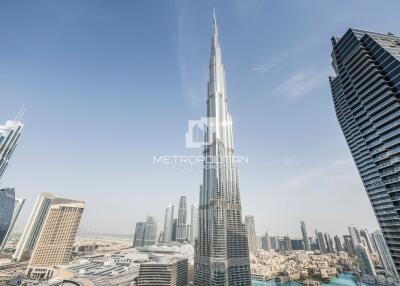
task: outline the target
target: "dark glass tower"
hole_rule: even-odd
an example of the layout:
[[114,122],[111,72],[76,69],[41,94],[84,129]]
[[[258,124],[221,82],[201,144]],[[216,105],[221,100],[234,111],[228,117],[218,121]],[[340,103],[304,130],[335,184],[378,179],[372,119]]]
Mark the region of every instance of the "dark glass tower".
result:
[[1,245],[7,233],[11,223],[14,210],[15,202],[15,190],[11,188],[7,188],[3,189],[0,189],[0,245]]
[[332,37],[332,65],[336,73],[336,77],[330,77],[330,82],[333,100],[338,120],[360,175],[394,262],[398,272],[400,268],[400,43],[399,38],[391,34],[386,35],[354,29],[350,29],[340,38]]
[[194,284],[198,286],[251,286],[251,281],[248,243],[245,226],[242,221],[242,212],[240,200],[238,176],[236,165],[233,159],[234,152],[232,134],[232,120],[227,108],[227,101],[225,81],[225,71],[221,59],[221,51],[218,40],[218,31],[214,15],[213,24],[211,55],[209,66],[209,75],[207,105],[207,115],[209,122],[208,128],[205,134],[205,143],[204,154],[206,158],[203,173],[203,186],[200,193],[199,212],[199,234],[195,244]]

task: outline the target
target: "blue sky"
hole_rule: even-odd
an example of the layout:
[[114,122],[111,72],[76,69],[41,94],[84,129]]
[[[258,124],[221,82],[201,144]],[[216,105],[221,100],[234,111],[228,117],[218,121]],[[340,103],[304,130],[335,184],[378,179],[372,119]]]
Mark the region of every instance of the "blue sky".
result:
[[224,63],[226,67],[229,105],[234,121],[234,139],[237,153],[249,157],[249,164],[240,166],[240,181],[244,213],[255,215],[257,232],[269,230],[271,234],[288,234],[300,237],[300,220],[305,220],[311,233],[316,228],[336,234],[344,234],[349,223],[375,230],[377,224],[335,116],[327,77],[332,73],[330,66],[330,36],[340,36],[350,27],[399,34],[398,1],[385,1],[385,5],[376,1],[262,1],[80,1],[0,1],[0,8],[0,121],[12,119],[24,104],[28,109],[23,119],[25,126],[18,148],[4,177],[3,186],[15,186],[18,196],[28,198],[18,226],[23,227],[38,193],[45,191],[71,198],[84,200],[87,204],[81,230],[124,234],[133,233],[134,224],[149,214],[155,215],[162,229],[164,209],[170,201],[177,205],[180,194],[187,194],[189,203],[197,201],[201,170],[166,169],[152,162],[153,155],[169,155],[186,154],[185,137],[188,121],[205,115],[206,82],[209,56],[212,8],[216,10]]

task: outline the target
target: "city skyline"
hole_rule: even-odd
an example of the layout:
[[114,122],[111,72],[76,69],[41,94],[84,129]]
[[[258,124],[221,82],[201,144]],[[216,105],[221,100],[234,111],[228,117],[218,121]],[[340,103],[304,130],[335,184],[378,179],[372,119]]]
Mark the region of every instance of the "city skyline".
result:
[[[161,31],[162,40],[168,43],[166,51],[170,52],[177,43],[180,47],[177,56],[162,64],[171,64],[175,75],[167,78],[176,85],[160,82],[167,95],[163,97],[148,92],[164,105],[169,97],[178,107],[173,111],[182,114],[174,116],[158,107],[154,107],[151,100],[138,98],[144,90],[126,86],[137,72],[131,70],[123,82],[126,89],[114,91],[117,73],[103,74],[93,73],[84,85],[81,81],[67,91],[56,92],[58,87],[51,85],[39,88],[27,79],[30,92],[23,87],[16,88],[17,77],[10,72],[10,82],[4,82],[0,91],[7,100],[0,108],[3,121],[12,117],[23,103],[29,108],[24,118],[25,127],[23,135],[3,182],[3,186],[15,186],[19,197],[28,198],[17,225],[21,231],[36,198],[42,191],[56,192],[69,197],[79,197],[88,203],[82,223],[82,231],[125,233],[132,234],[135,223],[141,220],[146,211],[153,214],[161,228],[166,203],[180,193],[187,194],[188,206],[199,200],[197,183],[201,177],[200,171],[168,170],[152,165],[152,155],[168,153],[177,154],[184,152],[184,136],[187,121],[201,116],[205,87],[207,46],[209,35],[208,25],[212,6],[200,4],[201,12],[194,12],[196,6],[178,5],[176,13],[169,10],[167,15],[177,23]],[[293,55],[307,55],[314,50],[306,45],[299,50],[280,54],[276,45],[261,41],[262,51],[252,45],[244,46],[245,42],[254,42],[260,39],[259,35],[247,32],[255,28],[253,20],[226,30],[222,42],[229,67],[230,80],[228,87],[232,101],[230,105],[235,115],[235,135],[240,138],[238,150],[250,158],[250,163],[242,167],[240,172],[244,215],[253,214],[256,220],[256,233],[287,233],[301,237],[298,222],[304,219],[310,232],[316,228],[336,234],[344,233],[348,224],[362,225],[372,231],[378,228],[367,198],[337,125],[331,104],[327,76],[331,73],[329,65],[329,40],[332,35],[341,34],[350,26],[357,24],[375,31],[400,33],[393,30],[393,21],[389,16],[384,24],[377,24],[373,27],[361,16],[350,21],[346,19],[334,18],[336,24],[322,33],[317,29],[315,38],[306,38],[322,49],[317,54],[318,60],[307,64],[293,60]],[[61,14],[53,4],[46,3],[52,18],[42,20],[69,24],[66,29],[70,32],[83,27],[97,35],[92,40],[101,42],[110,36],[99,37],[97,24],[106,23],[121,28],[118,21],[126,21],[128,15],[121,13],[126,3],[116,8],[119,16],[117,21],[103,10],[102,4],[86,4],[81,13],[74,14],[74,5],[65,3],[67,10]],[[124,142],[114,142],[111,137],[95,130],[99,124],[111,133],[137,129],[144,119],[155,132],[144,133],[148,148],[129,135],[122,133]],[[322,109],[313,113],[322,123],[299,129],[301,134],[290,127],[290,123],[272,109],[282,112],[289,108],[299,123],[298,128],[311,122],[311,117],[301,118],[310,110],[306,106],[315,101]],[[247,7],[241,12],[235,7],[215,6],[220,20],[228,27],[259,7]],[[25,63],[17,62],[14,68],[18,71],[25,67],[29,78],[36,65],[22,47],[12,41],[6,48],[6,55],[14,59],[11,49],[23,49]],[[38,42],[32,42],[35,56],[44,56],[42,81],[47,82],[52,78],[45,68],[54,60],[56,43],[49,43],[50,57],[40,54]],[[98,160],[99,149],[110,143],[118,150],[106,166]],[[339,214],[324,213],[324,200],[328,191],[334,204],[342,204]],[[131,96],[149,109],[155,108],[152,119],[140,112],[131,115],[135,100],[127,100]],[[78,80],[71,73],[79,66],[62,63],[68,80],[54,79],[63,86]],[[267,112],[249,115],[249,110],[262,111],[243,98],[257,99],[267,94],[268,100],[262,102]],[[104,19],[91,18],[89,23],[82,20],[92,5],[103,12]],[[99,102],[92,103],[102,84],[91,81],[107,75],[108,88],[97,98]],[[274,117],[282,119],[280,129],[288,128],[290,134],[279,134],[270,123]],[[143,25],[145,32],[133,31],[141,36],[161,29],[159,21],[154,25]],[[65,51],[68,57],[74,58],[73,48],[82,38],[69,35],[72,42]],[[187,98],[188,90],[182,91],[180,85],[188,85],[195,79],[200,79],[193,87],[196,96]],[[180,78],[181,61],[186,61],[189,78],[185,80]],[[243,48],[254,56],[242,61],[235,60]],[[321,143],[311,148],[306,145],[314,142],[313,135],[322,131]],[[185,41],[191,32],[199,37],[194,47]],[[297,82],[308,77],[319,82],[307,82],[312,86],[296,86]],[[304,147],[304,154],[287,142],[290,138]],[[102,208],[114,209],[111,217],[95,211]],[[153,60],[168,57],[163,54],[149,60],[153,69],[160,66]],[[108,49],[115,51],[119,48],[108,44],[98,51],[106,54]],[[356,210],[343,198],[360,201]],[[242,43],[237,43],[235,29],[243,32]],[[159,127],[165,123],[169,126],[180,126],[168,132]],[[294,93],[283,84],[293,84],[301,90]],[[283,74],[282,68],[298,63],[299,70],[291,68]],[[92,72],[95,63],[88,61],[86,73]],[[314,66],[323,69],[321,78],[315,75]],[[24,39],[29,40],[19,27],[14,27],[13,31],[20,33]],[[110,105],[106,97],[111,95],[119,99]],[[126,150],[143,150],[142,154],[126,154]],[[151,181],[145,173],[152,173],[160,179]],[[75,114],[77,96],[81,96],[79,101],[82,105]],[[113,198],[107,193],[112,187],[118,195]],[[137,206],[133,212],[130,206],[132,195]],[[117,71],[118,66],[103,62],[105,66]],[[111,109],[112,116],[105,115],[105,105]],[[151,48],[149,53],[161,53],[162,49]],[[283,214],[284,207],[290,207],[293,213]],[[262,128],[268,136],[254,134]],[[281,83],[274,76],[274,72],[281,73]],[[9,15],[3,15],[2,23],[10,20]],[[82,21],[72,26],[74,16]],[[33,9],[28,18],[37,15],[38,11]],[[134,22],[127,21],[126,25],[133,29]],[[269,29],[260,31],[268,38]],[[81,136],[87,130],[92,138]],[[265,80],[270,80],[272,85],[262,85]],[[305,160],[310,153],[314,153],[309,162]],[[332,225],[331,229],[320,229],[325,225]],[[146,45],[155,41],[144,38]],[[344,218],[355,220],[342,224]],[[131,56],[129,65],[138,58]],[[5,36],[10,37],[8,31],[1,31]],[[155,194],[160,198],[155,201],[151,199]],[[277,15],[283,13],[277,5]],[[295,19],[303,19],[308,13],[302,15]],[[280,145],[279,153],[272,151]],[[260,13],[253,16],[260,21]],[[292,109],[294,105],[300,105],[298,110]],[[272,7],[260,6],[265,11]],[[153,76],[159,81],[160,73]],[[180,95],[171,98],[172,92]],[[167,138],[161,145],[160,138]],[[53,34],[49,27],[45,32]],[[279,63],[269,62],[276,58]],[[12,3],[7,7],[13,11]],[[175,38],[180,33],[180,40]],[[31,175],[28,170],[35,170]]]

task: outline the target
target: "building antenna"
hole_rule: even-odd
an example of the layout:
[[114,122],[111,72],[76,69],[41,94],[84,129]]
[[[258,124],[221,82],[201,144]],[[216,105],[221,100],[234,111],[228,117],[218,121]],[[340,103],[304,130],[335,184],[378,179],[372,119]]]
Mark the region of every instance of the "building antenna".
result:
[[15,121],[20,121],[22,118],[27,109],[24,105],[23,105],[19,111],[15,119]]

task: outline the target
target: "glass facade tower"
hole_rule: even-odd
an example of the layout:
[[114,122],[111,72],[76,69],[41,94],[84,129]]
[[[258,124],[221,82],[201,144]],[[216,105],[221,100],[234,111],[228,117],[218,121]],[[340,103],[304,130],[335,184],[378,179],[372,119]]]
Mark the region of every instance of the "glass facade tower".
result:
[[8,229],[7,233],[6,233],[2,243],[0,241],[0,254],[1,254],[5,247],[9,237],[10,236],[12,232],[16,222],[18,218],[22,208],[25,202],[25,199],[23,199],[17,198],[16,200],[15,198],[15,203],[13,212],[9,228]]
[[300,222],[301,226],[301,230],[304,244],[304,248],[306,251],[310,251],[311,250],[309,242],[309,239],[307,234],[305,222],[303,221]]
[[21,129],[23,128],[23,124],[17,121],[7,121],[5,125],[0,125],[0,180],[6,169],[8,165],[9,160],[17,145],[17,143],[21,133]]
[[6,237],[6,235],[8,231],[12,221],[13,211],[14,213],[15,199],[15,190],[11,188],[6,188],[4,189],[0,189],[0,245],[2,244]]
[[210,158],[213,160],[205,160],[203,171],[203,182],[200,194],[199,211],[199,234],[195,244],[194,269],[194,284],[198,286],[251,286],[249,251],[245,225],[243,224],[239,188],[238,174],[236,165],[233,159],[234,152],[232,130],[232,120],[227,108],[227,99],[225,81],[225,71],[221,58],[221,51],[218,39],[218,32],[215,15],[213,21],[211,56],[209,66],[209,75],[207,105],[207,118],[215,123],[205,131],[205,144],[203,153],[206,158]]
[[333,37],[331,40],[333,48],[332,55],[332,66],[336,75],[329,78],[336,115],[360,175],[371,204],[398,272],[400,268],[400,43],[399,38],[391,34],[381,34],[355,29],[349,29],[341,38]]
[[178,213],[177,224],[176,241],[183,243],[187,240],[187,200],[185,195],[182,195],[180,198]]

